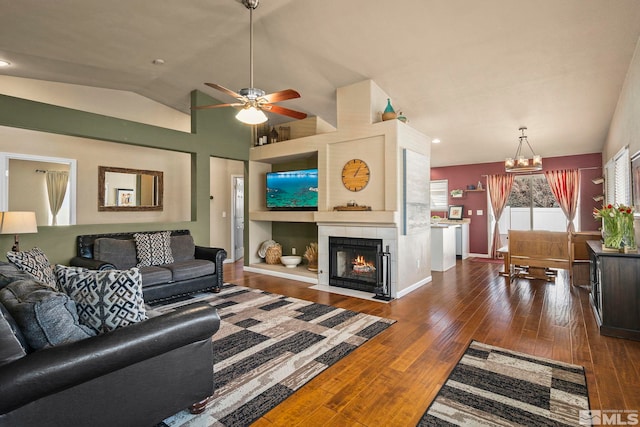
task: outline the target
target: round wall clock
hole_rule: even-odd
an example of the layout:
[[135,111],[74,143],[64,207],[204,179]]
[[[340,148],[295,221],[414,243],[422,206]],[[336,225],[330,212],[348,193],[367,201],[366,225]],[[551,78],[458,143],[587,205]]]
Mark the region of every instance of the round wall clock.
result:
[[342,170],[342,181],[345,187],[349,190],[355,192],[362,190],[368,184],[370,177],[370,171],[368,166],[363,160],[357,159],[352,159],[345,164]]

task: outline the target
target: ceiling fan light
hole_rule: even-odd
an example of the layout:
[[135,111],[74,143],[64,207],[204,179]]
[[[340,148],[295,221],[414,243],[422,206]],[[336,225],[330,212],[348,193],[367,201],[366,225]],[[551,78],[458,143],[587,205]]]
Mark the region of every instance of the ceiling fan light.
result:
[[266,122],[267,118],[263,111],[262,111],[252,106],[250,107],[241,109],[236,116],[236,119],[245,124],[254,125]]

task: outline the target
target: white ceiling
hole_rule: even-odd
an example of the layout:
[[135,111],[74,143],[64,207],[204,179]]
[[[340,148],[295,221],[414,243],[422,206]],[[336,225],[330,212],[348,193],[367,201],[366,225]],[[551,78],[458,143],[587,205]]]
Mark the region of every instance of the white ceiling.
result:
[[[268,93],[287,88],[297,89],[303,97],[279,104],[318,116],[335,125],[335,88],[372,78],[391,98],[394,106],[408,117],[410,125],[443,142],[432,148],[432,166],[500,161],[516,152],[520,126],[526,126],[533,149],[544,157],[600,152],[640,33],[640,0],[405,0],[383,1],[347,0],[263,0],[254,13],[255,85]],[[195,88],[226,102],[234,100],[202,84],[210,81],[235,90],[249,86],[249,11],[237,0],[193,0],[169,1],[147,0],[0,0],[0,58],[11,60],[13,67],[0,69],[0,74],[132,91],[188,113],[190,92]],[[152,65],[155,58],[163,58],[165,65]]]

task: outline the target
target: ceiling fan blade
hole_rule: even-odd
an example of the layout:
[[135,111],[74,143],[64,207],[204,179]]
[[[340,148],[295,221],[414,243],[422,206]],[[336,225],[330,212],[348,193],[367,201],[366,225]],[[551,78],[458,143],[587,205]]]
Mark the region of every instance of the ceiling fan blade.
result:
[[303,119],[307,117],[307,114],[286,108],[276,105],[270,104],[266,104],[261,107],[270,112],[291,117],[297,119]]
[[206,83],[204,84],[212,88],[216,89],[233,97],[240,100],[244,100],[243,96],[229,89],[214,83]]
[[300,94],[296,91],[292,89],[287,89],[265,95],[259,99],[265,99],[267,103],[273,103],[290,99],[300,98]]
[[237,107],[245,105],[242,103],[228,103],[226,104],[215,104],[199,106],[191,107],[192,110],[205,109],[209,109],[225,107]]

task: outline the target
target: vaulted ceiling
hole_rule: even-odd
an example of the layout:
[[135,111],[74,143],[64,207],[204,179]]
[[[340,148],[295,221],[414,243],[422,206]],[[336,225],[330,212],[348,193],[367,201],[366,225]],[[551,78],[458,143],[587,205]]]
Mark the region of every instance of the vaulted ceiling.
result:
[[[411,126],[443,142],[432,147],[432,166],[500,161],[516,152],[520,126],[527,126],[529,139],[536,153],[546,157],[600,152],[640,34],[640,0],[405,0],[383,1],[345,0],[263,0],[254,13],[255,85],[268,93],[287,88],[297,89],[303,97],[279,104],[317,116],[335,125],[335,88],[372,78],[391,98],[394,107],[408,117]],[[237,0],[188,0],[178,1],[138,0],[18,0],[0,0],[0,58],[10,61],[13,66],[0,69],[1,74],[131,91],[188,113],[190,92],[197,88],[224,102],[233,100],[203,84],[210,81],[234,90],[249,86],[249,11]],[[153,65],[153,59],[164,59],[164,65]]]

